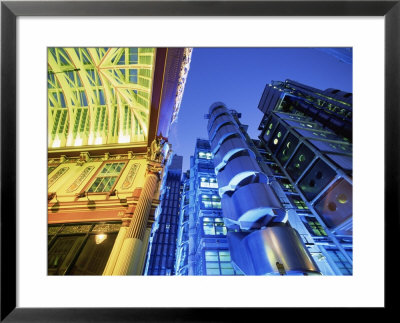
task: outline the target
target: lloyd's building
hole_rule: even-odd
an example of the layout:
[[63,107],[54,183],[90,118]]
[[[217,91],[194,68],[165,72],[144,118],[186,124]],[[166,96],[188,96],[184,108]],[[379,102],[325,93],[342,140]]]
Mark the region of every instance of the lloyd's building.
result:
[[230,111],[223,103],[217,102],[210,107],[209,113],[208,132],[212,151],[214,156],[213,160],[218,183],[224,221],[228,229],[227,235],[232,263],[246,275],[287,274],[319,274],[318,269],[296,230],[287,223],[287,211],[270,184],[271,176],[261,168],[257,161],[257,157],[249,139],[238,120],[236,111]]
[[322,91],[289,80],[266,86],[259,108],[265,113],[260,126],[260,140],[251,140],[247,134],[247,128],[239,122],[240,114],[218,101],[209,108],[208,132],[222,207],[222,213],[226,227],[230,254],[233,265],[245,275],[350,275],[352,271],[351,130],[351,94],[332,89]]
[[168,139],[169,126],[177,117],[190,63],[191,49],[187,48],[48,48],[48,275],[142,275],[155,210],[159,203],[160,180],[170,154]]

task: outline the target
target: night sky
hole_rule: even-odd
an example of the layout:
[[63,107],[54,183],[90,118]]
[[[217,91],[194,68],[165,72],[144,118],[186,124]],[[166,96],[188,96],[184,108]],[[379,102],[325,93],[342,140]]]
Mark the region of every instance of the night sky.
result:
[[208,120],[204,119],[211,104],[217,101],[224,102],[228,108],[236,110],[242,114],[241,123],[249,125],[248,134],[253,138],[257,138],[260,133],[257,129],[262,117],[262,113],[257,107],[265,86],[272,81],[283,81],[290,79],[323,90],[331,87],[352,93],[352,70],[351,55],[346,62],[335,56],[335,52],[349,53],[349,49],[285,48],[194,48],[189,72],[177,121],[170,127],[169,140],[175,153],[183,156],[183,172],[190,168],[190,157],[194,152],[196,138],[208,139],[206,128]]

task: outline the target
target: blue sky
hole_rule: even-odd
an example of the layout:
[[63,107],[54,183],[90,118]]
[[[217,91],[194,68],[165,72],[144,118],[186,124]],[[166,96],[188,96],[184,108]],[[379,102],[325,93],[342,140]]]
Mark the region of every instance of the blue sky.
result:
[[[260,99],[266,84],[272,81],[283,81],[287,79],[291,79],[322,90],[329,88],[335,88],[352,93],[352,64],[344,61],[334,55],[335,51],[329,49],[309,48],[194,48],[189,72],[177,122],[170,127],[169,140],[175,153],[183,156],[183,172],[190,168],[190,157],[194,152],[194,146],[197,138],[208,138],[206,129],[207,121],[204,117],[213,102],[222,101],[230,108],[242,113],[241,122],[249,125],[248,133],[253,138],[257,138],[260,133],[257,129],[262,117],[262,113],[257,108]],[[346,48],[338,50],[346,53]]]

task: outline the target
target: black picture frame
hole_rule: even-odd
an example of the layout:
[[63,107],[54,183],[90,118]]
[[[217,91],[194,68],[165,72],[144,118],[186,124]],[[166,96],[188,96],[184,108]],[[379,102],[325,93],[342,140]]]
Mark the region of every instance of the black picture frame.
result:
[[[384,16],[385,24],[385,176],[385,309],[391,309],[395,304],[391,301],[390,290],[396,287],[398,280],[393,258],[398,254],[395,243],[390,241],[399,234],[399,154],[399,123],[400,57],[400,0],[390,1],[267,1],[99,1],[78,1],[2,1],[1,6],[1,321],[10,322],[126,322],[130,321],[139,322],[146,321],[159,322],[172,321],[176,322],[197,321],[235,321],[245,308],[122,308],[16,308],[16,184],[16,112],[16,20],[18,16]],[[268,309],[268,316],[277,312],[280,319],[288,308],[272,309],[250,308],[252,317],[265,316]]]

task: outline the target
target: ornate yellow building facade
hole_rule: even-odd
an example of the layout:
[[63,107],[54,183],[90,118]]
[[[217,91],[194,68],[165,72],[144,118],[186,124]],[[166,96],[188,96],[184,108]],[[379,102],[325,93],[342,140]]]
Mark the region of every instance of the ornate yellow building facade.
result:
[[48,48],[48,275],[142,275],[149,237],[155,210],[159,202],[160,178],[170,153],[168,141],[169,126],[177,117],[190,64],[191,48]]

